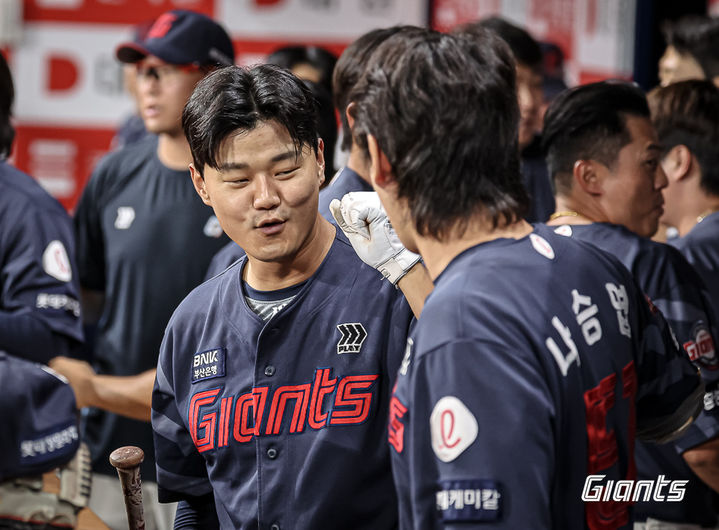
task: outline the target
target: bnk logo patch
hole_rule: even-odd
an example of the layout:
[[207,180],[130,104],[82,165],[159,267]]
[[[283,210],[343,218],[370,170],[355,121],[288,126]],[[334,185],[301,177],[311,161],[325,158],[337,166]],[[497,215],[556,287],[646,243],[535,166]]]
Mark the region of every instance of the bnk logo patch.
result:
[[359,353],[362,345],[367,336],[367,332],[361,323],[345,323],[337,325],[337,328],[340,332],[342,336],[337,345],[337,354],[352,353]]
[[225,366],[226,348],[218,348],[197,353],[193,356],[192,379],[192,383],[208,379],[225,376]]

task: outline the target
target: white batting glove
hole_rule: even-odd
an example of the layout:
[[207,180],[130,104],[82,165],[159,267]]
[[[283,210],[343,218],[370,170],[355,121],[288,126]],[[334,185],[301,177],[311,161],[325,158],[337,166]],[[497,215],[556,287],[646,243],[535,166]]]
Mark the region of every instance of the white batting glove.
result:
[[347,236],[357,254],[364,262],[377,270],[394,285],[420,260],[420,256],[406,249],[395,232],[379,199],[375,192],[352,192],[347,194],[340,200],[334,199],[329,206],[331,212],[338,225]]

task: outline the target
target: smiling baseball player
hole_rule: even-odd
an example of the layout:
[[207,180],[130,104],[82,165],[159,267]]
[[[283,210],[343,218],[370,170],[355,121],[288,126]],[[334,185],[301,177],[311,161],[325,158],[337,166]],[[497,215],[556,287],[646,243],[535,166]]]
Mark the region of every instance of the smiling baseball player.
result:
[[386,282],[377,271],[361,262],[344,236],[317,212],[318,191],[324,177],[323,143],[317,137],[312,96],[306,86],[289,72],[266,64],[251,69],[227,68],[210,75],[198,85],[184,112],[183,125],[193,153],[192,172],[196,190],[205,203],[212,206],[225,232],[246,251],[246,257],[194,290],[178,307],[168,326],[161,350],[153,399],[153,424],[161,499],[180,501],[175,527],[278,528],[395,528],[398,520],[386,438],[389,396],[402,355],[411,317],[407,303],[394,286],[404,272],[397,262]]

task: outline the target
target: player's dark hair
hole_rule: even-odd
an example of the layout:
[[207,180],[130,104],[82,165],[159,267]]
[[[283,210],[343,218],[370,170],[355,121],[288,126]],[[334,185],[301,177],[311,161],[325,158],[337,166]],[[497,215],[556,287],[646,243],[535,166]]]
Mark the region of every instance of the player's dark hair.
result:
[[392,167],[399,198],[407,200],[418,234],[442,239],[453,227],[463,231],[476,213],[486,215],[496,227],[501,222],[510,223],[522,218],[528,205],[528,198],[520,178],[517,142],[519,112],[516,95],[515,66],[509,49],[501,39],[489,30],[474,36],[449,35],[430,30],[415,28],[396,33],[378,46],[350,97],[356,105],[354,133],[357,143],[367,151],[367,134],[373,135]]
[[332,77],[334,68],[337,61],[337,57],[329,51],[321,47],[315,46],[296,45],[292,46],[287,46],[277,49],[268,56],[265,62],[268,64],[273,64],[291,70],[296,66],[302,64],[306,64],[311,66],[320,72],[320,78],[318,82],[325,87],[326,90],[331,93],[332,89]]
[[9,65],[1,52],[0,54],[0,160],[7,158],[10,155],[15,134],[15,131],[11,123],[11,118],[12,114],[11,110],[14,99],[14,87]]
[[639,87],[632,83],[620,81],[604,81],[577,87],[564,91],[553,100],[545,114],[542,141],[546,154],[547,165],[558,193],[568,193],[571,189],[574,163],[578,160],[587,159],[597,160],[608,167],[613,166],[621,149],[631,141],[631,135],[626,126],[626,116],[649,117],[649,110],[645,95]]
[[332,89],[334,104],[340,116],[343,134],[341,147],[343,151],[349,151],[352,144],[352,135],[346,115],[346,109],[350,102],[349,97],[351,91],[360,78],[371,55],[380,43],[401,30],[400,26],[393,27],[373,30],[359,37],[346,48],[338,60],[335,66],[332,78]]
[[483,30],[488,29],[493,31],[506,42],[515,58],[518,63],[527,67],[533,70],[541,71],[543,58],[541,48],[538,42],[524,29],[509,22],[501,17],[493,16],[477,21],[465,24],[460,26],[453,31],[456,33],[476,34],[480,35]]
[[307,85],[313,95],[317,104],[317,125],[319,137],[323,139],[324,145],[325,177],[325,182],[327,185],[333,176],[334,170],[334,154],[337,137],[337,124],[331,94],[327,91],[323,85],[306,80],[302,81]]
[[696,158],[701,169],[701,186],[707,193],[719,196],[719,89],[709,80],[688,80],[655,89],[649,94],[648,99],[654,125],[665,153],[678,145],[685,145]]
[[261,123],[274,120],[285,127],[299,152],[305,146],[310,146],[317,154],[318,146],[318,135],[316,119],[316,103],[309,87],[289,71],[274,65],[265,64],[249,68],[233,66],[218,69],[199,82],[183,110],[182,125],[191,150],[195,167],[202,175],[205,165],[219,170],[218,154],[223,141],[234,132],[251,130]]
[[719,75],[719,56],[716,51],[719,47],[719,18],[710,17],[705,15],[688,15],[675,22],[667,22],[663,25],[662,30],[667,46],[672,46],[682,55],[690,55],[698,62],[707,78],[712,78]]

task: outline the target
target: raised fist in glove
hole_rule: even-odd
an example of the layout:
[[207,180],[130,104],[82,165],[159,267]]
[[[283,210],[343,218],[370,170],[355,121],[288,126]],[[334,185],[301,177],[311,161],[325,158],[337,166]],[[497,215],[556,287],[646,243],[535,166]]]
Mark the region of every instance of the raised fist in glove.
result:
[[390,222],[377,194],[373,192],[350,192],[340,200],[334,199],[329,205],[331,213],[338,225],[345,233],[359,257],[367,264],[376,269],[394,285],[420,260],[420,256],[406,249],[401,242]]

